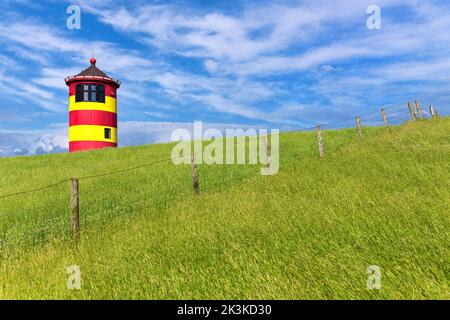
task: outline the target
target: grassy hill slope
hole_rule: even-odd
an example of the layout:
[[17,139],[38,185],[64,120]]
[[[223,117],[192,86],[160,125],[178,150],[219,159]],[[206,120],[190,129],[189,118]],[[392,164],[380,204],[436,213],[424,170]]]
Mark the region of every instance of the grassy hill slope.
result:
[[[354,129],[324,132],[326,160],[318,160],[315,132],[282,134],[280,149],[281,165],[279,174],[269,177],[259,175],[260,166],[199,166],[202,195],[192,195],[189,166],[175,166],[169,162],[113,175],[80,181],[82,239],[77,250],[73,250],[70,234],[69,190],[67,182],[40,192],[0,200],[0,223],[1,251],[0,298],[63,298],[238,299],[286,299],[449,298],[450,162],[450,118],[441,118],[390,128],[387,132],[381,128],[365,128],[364,142],[358,145]],[[82,153],[6,159],[0,159],[0,195],[33,188],[73,176],[82,176],[122,169],[170,157],[171,144],[157,145]],[[69,265],[79,265],[82,273],[82,290],[68,290],[66,269]],[[380,266],[382,274],[381,290],[367,290],[367,268],[370,264]]]

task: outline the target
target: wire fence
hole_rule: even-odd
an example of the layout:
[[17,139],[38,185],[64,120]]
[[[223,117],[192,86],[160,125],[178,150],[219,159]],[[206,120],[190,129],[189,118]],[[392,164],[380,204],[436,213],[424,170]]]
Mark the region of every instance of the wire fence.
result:
[[[164,208],[171,204],[177,196],[192,194],[190,176],[186,174],[186,169],[182,166],[171,166],[171,170],[153,170],[151,175],[144,174],[140,169],[171,163],[172,156],[138,165],[79,177],[82,198],[80,222],[85,230],[87,226],[107,225],[116,217],[131,218],[130,213],[149,211],[149,206],[153,208],[152,214],[156,215]],[[0,212],[0,248],[27,246],[71,237],[70,195],[67,188],[71,178],[67,178],[35,188],[0,195],[0,207],[5,202],[9,212]],[[331,153],[339,151],[348,144],[356,141],[357,135],[355,117],[319,125],[323,132],[326,153]],[[308,155],[315,156],[319,154],[315,126],[310,126],[284,132],[283,137],[293,133],[306,132],[305,140],[292,156],[297,157]],[[221,177],[215,177],[208,188],[226,187],[234,179],[251,177],[256,169],[232,169],[224,166]],[[409,112],[404,104],[384,107],[389,127],[400,125],[415,118]],[[363,128],[376,131],[384,129],[385,123],[380,110],[360,115]],[[205,166],[202,170],[201,181],[202,191],[206,191],[207,177],[212,177],[215,173]],[[110,176],[129,173],[129,177],[118,182],[110,179]],[[421,110],[421,118],[430,118],[434,115],[426,110]],[[29,194],[39,194],[39,198],[27,199]],[[365,132],[365,138],[371,132]],[[13,201],[21,198],[21,202]]]

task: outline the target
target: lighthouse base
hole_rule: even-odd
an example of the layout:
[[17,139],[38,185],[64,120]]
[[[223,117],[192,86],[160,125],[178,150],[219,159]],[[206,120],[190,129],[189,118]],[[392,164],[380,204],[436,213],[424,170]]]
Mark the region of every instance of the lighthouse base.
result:
[[94,141],[75,141],[69,143],[69,152],[87,151],[90,150],[96,149],[111,148],[109,147],[115,148],[117,147],[117,143],[106,142]]

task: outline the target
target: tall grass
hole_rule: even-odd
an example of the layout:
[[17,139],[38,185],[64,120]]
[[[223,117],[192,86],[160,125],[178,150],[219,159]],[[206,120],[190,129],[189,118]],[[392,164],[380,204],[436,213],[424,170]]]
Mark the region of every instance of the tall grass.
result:
[[[282,134],[280,150],[281,166],[278,175],[268,177],[259,175],[259,166],[239,165],[199,166],[202,195],[193,196],[189,165],[176,166],[167,162],[125,173],[80,181],[82,236],[78,247],[75,251],[70,238],[69,183],[45,191],[0,200],[1,273],[0,278],[0,298],[79,298],[194,299],[213,298],[236,299],[297,299],[301,298],[366,299],[433,298],[448,299],[449,263],[450,155],[449,118],[411,123],[386,131],[382,128],[364,128],[364,143],[358,144],[356,129],[324,131],[325,161],[318,160],[317,141],[314,132]],[[172,145],[157,145],[82,153],[7,159],[0,159],[0,195],[29,189],[63,179],[123,169],[169,157]],[[382,271],[382,290],[368,290],[366,285],[368,265],[378,265]],[[82,290],[68,290],[66,268],[74,264],[79,265],[82,273]]]

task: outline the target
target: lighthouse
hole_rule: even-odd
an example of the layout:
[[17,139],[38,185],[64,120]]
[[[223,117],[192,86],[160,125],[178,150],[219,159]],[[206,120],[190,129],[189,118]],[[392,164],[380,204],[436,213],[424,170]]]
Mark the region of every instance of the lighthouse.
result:
[[89,67],[77,75],[68,77],[64,80],[69,88],[69,152],[73,152],[110,147],[117,147],[118,143],[117,136],[117,90],[120,86],[120,81],[112,78],[96,67],[96,59],[91,57]]

